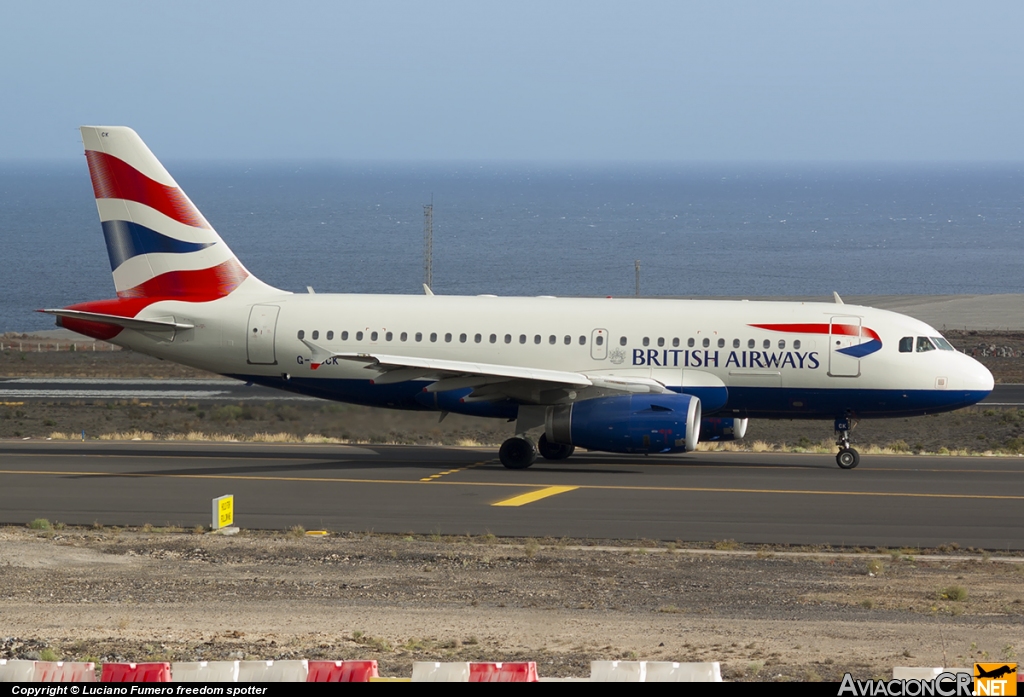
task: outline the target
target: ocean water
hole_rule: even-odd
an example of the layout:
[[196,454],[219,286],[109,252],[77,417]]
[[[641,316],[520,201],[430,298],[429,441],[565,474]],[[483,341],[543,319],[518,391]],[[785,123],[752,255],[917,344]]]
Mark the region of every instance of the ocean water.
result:
[[[904,166],[882,165],[793,166],[539,166],[494,164],[394,165],[295,163],[165,163],[178,182],[251,272],[274,286],[303,292],[308,284],[319,292],[420,293],[423,280],[423,204],[434,201],[433,288],[439,294],[615,296],[634,294],[634,260],[641,260],[641,294],[683,296],[879,294],[1024,293],[1024,165]],[[0,331],[27,331],[52,328],[52,320],[32,310],[113,296],[113,284],[84,160],[76,165],[0,165]]]

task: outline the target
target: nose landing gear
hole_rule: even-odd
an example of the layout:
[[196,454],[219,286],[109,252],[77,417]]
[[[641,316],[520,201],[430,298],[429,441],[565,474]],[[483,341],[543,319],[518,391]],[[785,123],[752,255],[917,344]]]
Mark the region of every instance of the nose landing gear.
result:
[[843,469],[852,469],[858,466],[860,458],[858,451],[850,447],[850,441],[849,434],[856,425],[856,421],[848,417],[835,419],[835,432],[839,435],[836,443],[840,448],[836,456],[836,461],[838,466]]

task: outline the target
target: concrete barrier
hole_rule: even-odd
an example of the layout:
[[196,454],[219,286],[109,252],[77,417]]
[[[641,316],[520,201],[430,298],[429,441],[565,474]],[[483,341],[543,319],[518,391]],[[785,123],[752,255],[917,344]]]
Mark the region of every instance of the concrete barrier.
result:
[[473,683],[482,682],[538,682],[536,662],[498,662],[494,663],[478,662],[472,662],[470,666],[469,682]]
[[326,682],[330,683],[369,682],[370,677],[379,677],[377,661],[373,660],[362,661],[357,660],[349,661],[309,661],[308,667],[307,682]]
[[198,661],[196,662],[175,662],[171,664],[171,674],[173,682],[238,682],[239,661]]
[[33,679],[34,682],[96,682],[95,663],[89,662],[58,662],[36,661]]
[[470,675],[470,664],[466,662],[414,662],[411,682],[468,682]]
[[130,683],[147,682],[171,682],[170,663],[164,662],[155,662],[153,663],[106,663],[102,665],[100,682]]
[[944,671],[941,667],[910,667],[901,666],[894,667],[892,673],[893,679],[910,679],[931,680]]
[[722,682],[722,679],[719,662],[692,663],[668,662],[661,662],[647,661],[645,682]]
[[259,661],[239,661],[238,682],[306,682],[308,675],[308,662],[305,658],[301,660]]
[[596,682],[644,682],[646,674],[646,664],[642,661],[592,661],[590,680]]
[[35,661],[14,659],[0,659],[0,683],[23,682],[30,682],[33,680],[35,668]]

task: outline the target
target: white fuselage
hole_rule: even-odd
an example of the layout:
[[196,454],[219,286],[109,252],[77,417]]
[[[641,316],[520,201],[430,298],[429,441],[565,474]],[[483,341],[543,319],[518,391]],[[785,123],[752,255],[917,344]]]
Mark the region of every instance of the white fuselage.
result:
[[[381,373],[364,363],[334,359],[312,370],[310,350],[300,337],[337,353],[383,354],[575,372],[585,375],[650,378],[677,392],[724,387],[729,393],[721,414],[778,418],[834,418],[847,414],[864,417],[940,412],[974,403],[992,390],[992,374],[974,359],[952,350],[900,351],[900,339],[939,336],[936,330],[922,322],[888,311],[844,304],[697,300],[298,294],[274,291],[261,298],[248,294],[205,303],[162,301],[147,307],[138,317],[170,317],[196,326],[173,335],[125,330],[113,341],[141,352],[242,379],[342,401],[410,408],[445,408],[416,398],[426,383],[422,380],[376,386],[371,383]],[[872,331],[882,345],[863,357],[841,352],[868,341]],[[557,394],[536,398],[533,403],[553,403],[565,398]],[[837,327],[857,327],[861,335],[830,333]],[[465,413],[501,416],[476,405]],[[589,387],[594,397],[605,393]],[[592,396],[584,390],[576,399]]]

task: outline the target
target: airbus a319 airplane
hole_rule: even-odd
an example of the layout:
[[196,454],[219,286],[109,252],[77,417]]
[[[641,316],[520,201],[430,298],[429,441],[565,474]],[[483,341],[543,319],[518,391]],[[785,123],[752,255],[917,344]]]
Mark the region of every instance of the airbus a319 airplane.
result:
[[[932,326],[893,312],[851,305],[825,303],[475,296],[423,296],[293,293],[273,288],[250,274],[133,130],[125,127],[82,127],[81,134],[118,297],[46,310],[65,328],[133,350],[249,382],[331,400],[391,408],[441,411],[516,421],[515,435],[500,446],[500,461],[512,470],[530,467],[539,455],[554,460],[570,457],[575,448],[618,453],[677,453],[695,450],[698,441],[742,438],[749,419],[834,419],[840,468],[856,468],[860,456],[849,444],[849,431],[857,419],[921,415],[953,410],[979,402],[993,390],[993,376],[982,364],[956,351]],[[528,433],[543,430],[535,445]]]

